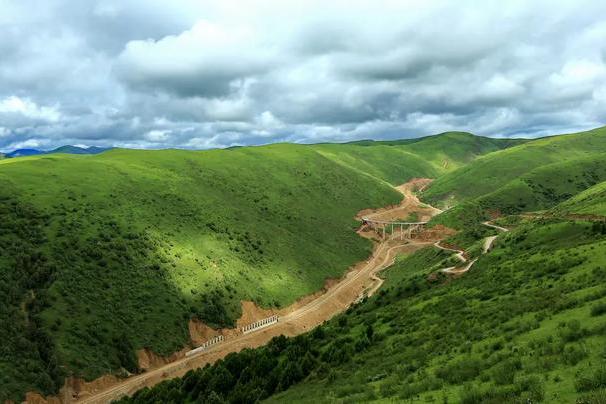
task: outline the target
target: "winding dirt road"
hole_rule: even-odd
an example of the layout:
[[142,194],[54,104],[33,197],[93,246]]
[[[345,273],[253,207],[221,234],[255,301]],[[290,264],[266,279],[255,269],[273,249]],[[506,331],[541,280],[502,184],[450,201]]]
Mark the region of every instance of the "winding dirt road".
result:
[[[436,236],[432,233],[421,240],[399,240],[393,235],[383,240],[377,240],[376,234],[360,229],[357,234],[375,240],[376,244],[372,255],[366,262],[358,265],[344,276],[339,282],[328,288],[325,293],[291,311],[286,310],[277,323],[249,333],[226,337],[225,341],[197,354],[182,358],[152,370],[96,388],[88,388],[82,391],[64,391],[61,398],[53,402],[71,403],[75,402],[88,404],[107,403],[127,395],[131,395],[142,388],[149,387],[168,379],[183,376],[187,371],[201,367],[208,363],[212,363],[232,352],[237,352],[245,348],[254,348],[267,344],[273,337],[281,335],[293,336],[306,332],[345,310],[352,304],[367,296],[371,296],[379,289],[384,281],[376,274],[393,263],[398,253],[409,253],[434,243],[436,239],[427,239]],[[416,214],[425,221],[442,211],[420,202],[414,193],[416,189],[426,186],[432,180],[424,179],[416,179],[397,188],[405,197],[400,205],[388,208],[360,212],[358,216],[371,214],[377,218],[389,220],[411,214]]]
[[[454,266],[440,269],[440,272],[455,275],[459,275],[469,271],[478,259],[478,257],[470,261],[465,257],[465,252],[462,250],[445,247],[441,246],[439,240],[433,245],[442,250],[455,252],[455,255],[462,263],[467,264],[463,267]],[[498,236],[498,235],[485,237],[483,245],[483,255],[489,252]],[[488,221],[481,223],[484,225],[498,230],[502,232],[508,232],[509,230],[503,227],[493,224]]]

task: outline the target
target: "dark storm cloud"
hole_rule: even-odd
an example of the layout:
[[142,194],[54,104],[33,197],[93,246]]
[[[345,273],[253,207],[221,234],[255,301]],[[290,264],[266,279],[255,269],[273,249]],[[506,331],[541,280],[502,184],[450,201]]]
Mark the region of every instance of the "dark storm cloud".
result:
[[593,1],[524,2],[370,1],[298,2],[267,0],[180,1],[106,0],[81,2],[72,0],[22,1],[0,0],[0,150],[24,146],[49,148],[63,144],[206,148],[281,141],[308,142],[410,137],[450,130],[467,130],[493,136],[536,136],[600,126],[606,121],[606,21],[606,5]]

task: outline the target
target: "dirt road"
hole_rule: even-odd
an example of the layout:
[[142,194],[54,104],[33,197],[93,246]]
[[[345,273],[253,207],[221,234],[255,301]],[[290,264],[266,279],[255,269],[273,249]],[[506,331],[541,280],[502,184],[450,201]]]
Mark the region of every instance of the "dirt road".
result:
[[[293,336],[306,332],[345,310],[352,304],[367,296],[374,294],[384,281],[376,274],[393,263],[397,254],[403,252],[411,252],[434,243],[435,239],[419,241],[411,240],[398,240],[392,236],[377,243],[371,256],[366,262],[358,265],[339,281],[327,289],[325,293],[306,303],[281,316],[277,323],[247,334],[239,334],[226,337],[225,341],[192,356],[182,358],[157,368],[129,378],[117,381],[111,385],[62,395],[61,401],[65,403],[73,402],[84,403],[107,403],[127,395],[131,395],[145,386],[150,387],[162,381],[184,375],[187,371],[201,367],[208,363],[212,363],[232,352],[237,352],[245,348],[254,348],[264,345],[274,337],[280,335]],[[419,202],[413,191],[421,185],[426,184],[428,180],[415,180],[397,188],[405,197],[401,205],[386,209],[381,209],[370,213],[383,217],[412,213],[429,218],[440,211]],[[376,238],[361,229],[358,233],[363,237]]]
[[[449,274],[458,275],[462,274],[470,270],[473,265],[474,265],[478,258],[473,259],[472,261],[468,261],[463,250],[455,249],[441,246],[438,240],[434,245],[434,246],[443,250],[455,252],[455,255],[462,263],[467,264],[463,267],[459,267],[455,266],[440,269],[441,272]],[[493,236],[489,236],[484,239],[483,248],[483,255],[489,252],[498,236],[497,234]],[[488,221],[481,224],[498,230],[502,232],[506,232],[510,230],[505,228],[491,223]]]

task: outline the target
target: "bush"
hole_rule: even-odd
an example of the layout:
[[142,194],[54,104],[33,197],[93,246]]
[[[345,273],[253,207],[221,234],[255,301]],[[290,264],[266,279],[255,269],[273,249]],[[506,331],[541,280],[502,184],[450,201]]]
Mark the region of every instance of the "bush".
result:
[[462,388],[460,395],[460,400],[461,404],[481,404],[485,402],[485,393],[480,388],[475,385],[467,385]]
[[606,403],[606,389],[601,389],[582,396],[575,402],[578,404],[602,404]]
[[573,366],[580,362],[580,361],[588,356],[587,350],[583,345],[573,345],[567,346],[564,350],[562,354],[564,363]]
[[590,314],[592,315],[590,316],[599,316],[605,314],[606,314],[606,302],[602,302],[592,306]]
[[561,339],[566,342],[571,342],[576,341],[586,335],[586,330],[582,328],[580,322],[577,320],[571,320],[565,324],[565,326],[560,328],[558,332]]
[[543,401],[545,395],[545,391],[544,384],[538,376],[535,375],[522,379],[518,384],[520,390],[529,392],[528,393],[527,397],[529,402],[534,403]]
[[447,365],[436,370],[436,376],[452,384],[456,384],[473,379],[479,375],[483,367],[483,363],[481,360],[474,358],[466,358],[447,364]]
[[602,388],[606,388],[606,366],[603,365],[591,374],[587,375],[582,374],[577,376],[575,383],[575,387],[578,392],[585,392],[594,390]]
[[520,360],[509,360],[496,365],[491,372],[492,378],[497,385],[502,385],[513,384],[516,372],[521,366]]

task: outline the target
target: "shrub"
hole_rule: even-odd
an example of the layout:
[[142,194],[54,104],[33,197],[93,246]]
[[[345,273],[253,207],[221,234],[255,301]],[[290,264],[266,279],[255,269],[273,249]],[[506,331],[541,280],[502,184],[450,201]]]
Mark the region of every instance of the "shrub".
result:
[[564,363],[574,366],[578,363],[583,359],[587,357],[587,351],[585,347],[581,345],[577,345],[573,345],[567,346],[564,350],[562,354]]
[[534,375],[523,379],[519,383],[519,387],[523,390],[528,392],[528,402],[540,402],[544,399],[545,391],[544,384],[538,376]]
[[481,360],[474,358],[466,358],[453,362],[452,362],[436,370],[436,376],[452,384],[455,384],[470,380],[478,376],[483,368],[483,363]]
[[606,314],[606,302],[602,302],[592,306],[590,314],[592,315],[590,316],[599,316],[605,314]]
[[606,366],[603,365],[592,373],[588,375],[579,374],[575,382],[575,387],[578,392],[585,392],[594,390],[602,388],[606,388]]
[[565,326],[559,329],[559,335],[562,340],[566,342],[570,342],[575,341],[581,338],[586,334],[586,330],[581,327],[579,320],[572,320],[567,322]]
[[520,360],[509,360],[501,363],[495,366],[491,372],[492,378],[497,385],[513,384],[516,372],[521,366]]
[[459,396],[461,404],[482,404],[485,398],[485,394],[478,386],[474,385],[467,385],[462,388]]
[[606,389],[601,389],[584,395],[577,399],[576,404],[602,404],[606,403]]

